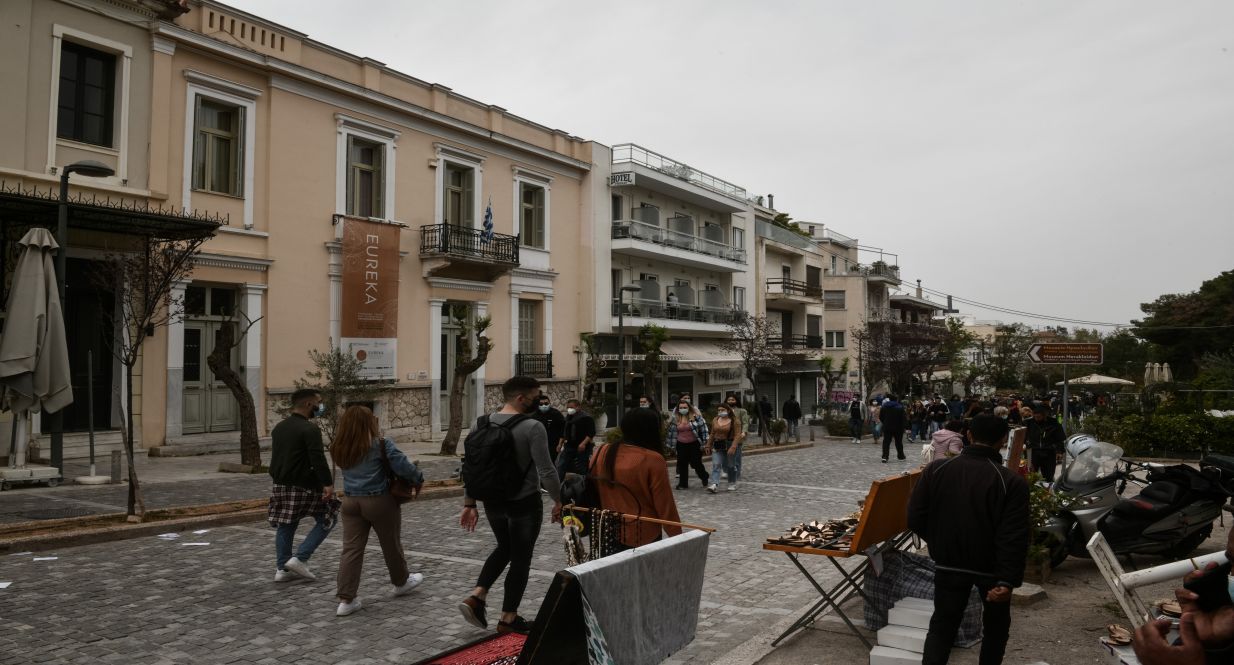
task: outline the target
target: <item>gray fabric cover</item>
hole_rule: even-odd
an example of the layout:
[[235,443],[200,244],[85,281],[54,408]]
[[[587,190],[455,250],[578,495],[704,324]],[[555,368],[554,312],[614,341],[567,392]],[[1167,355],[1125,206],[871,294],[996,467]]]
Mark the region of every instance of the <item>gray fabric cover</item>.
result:
[[606,643],[608,653],[616,665],[652,665],[661,662],[693,640],[696,629],[710,534],[700,531],[688,531],[674,537],[567,569],[578,579],[585,601],[594,615],[602,635],[589,635],[589,641]]
[[59,247],[50,232],[43,228],[33,228],[17,243],[23,248],[15,269],[6,311],[6,318],[0,342],[0,383],[3,387],[2,406],[7,410],[56,413],[73,402],[65,328],[58,293],[52,254]]

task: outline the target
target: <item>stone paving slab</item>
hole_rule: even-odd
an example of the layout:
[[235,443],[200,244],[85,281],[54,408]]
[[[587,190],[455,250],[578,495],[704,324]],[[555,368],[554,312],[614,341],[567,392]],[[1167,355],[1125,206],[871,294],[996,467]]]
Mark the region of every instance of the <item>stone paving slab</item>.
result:
[[[33,555],[0,557],[0,581],[14,582],[0,597],[0,663],[11,662],[170,663],[410,663],[484,634],[460,620],[456,603],[469,592],[494,540],[483,524],[475,533],[464,533],[457,524],[460,501],[456,498],[415,502],[404,507],[404,543],[411,567],[427,576],[424,584],[410,595],[396,600],[383,597],[390,586],[374,539],[370,546],[360,593],[367,607],[351,617],[335,618],[334,583],[342,533],[332,534],[310,562],[321,581],[273,584],[273,531],[262,522],[213,529],[199,536],[186,533],[171,543],[151,537],[38,553],[59,559],[35,562]],[[812,449],[746,457],[741,491],[711,495],[699,488],[675,493],[685,521],[718,527],[711,542],[696,640],[669,660],[673,663],[708,663],[799,609],[814,596],[785,556],[760,550],[763,539],[798,521],[847,515],[872,479],[909,468],[909,462],[881,465],[874,445],[823,443]],[[522,610],[530,618],[539,606],[554,572],[565,565],[560,528],[546,523],[542,529]],[[834,578],[821,560],[811,567],[826,579]],[[499,608],[502,592],[500,580],[489,603]],[[209,546],[184,546],[197,539]]]

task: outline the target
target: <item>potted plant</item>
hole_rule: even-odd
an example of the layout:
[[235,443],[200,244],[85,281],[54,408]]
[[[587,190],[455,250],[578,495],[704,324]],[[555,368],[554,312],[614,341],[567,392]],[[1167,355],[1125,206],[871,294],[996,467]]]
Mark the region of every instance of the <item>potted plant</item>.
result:
[[771,419],[768,424],[768,433],[770,434],[772,445],[779,445],[782,437],[787,429],[787,421],[783,419]]
[[1067,501],[1067,497],[1041,484],[1042,476],[1035,472],[1028,475],[1026,479],[1029,484],[1029,519],[1032,536],[1030,540],[1026,562],[1025,580],[1041,583],[1048,581],[1052,569],[1051,564],[1052,553],[1060,546],[1055,536],[1042,530],[1050,518],[1062,509]]

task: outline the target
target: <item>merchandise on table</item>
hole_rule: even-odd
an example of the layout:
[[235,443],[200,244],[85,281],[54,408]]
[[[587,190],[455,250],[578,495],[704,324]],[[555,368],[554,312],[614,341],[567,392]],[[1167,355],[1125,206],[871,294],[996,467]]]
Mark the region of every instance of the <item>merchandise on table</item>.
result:
[[807,523],[800,523],[788,529],[784,536],[768,538],[767,543],[819,549],[846,549],[850,546],[861,516],[861,509],[846,517],[822,521],[815,520]]

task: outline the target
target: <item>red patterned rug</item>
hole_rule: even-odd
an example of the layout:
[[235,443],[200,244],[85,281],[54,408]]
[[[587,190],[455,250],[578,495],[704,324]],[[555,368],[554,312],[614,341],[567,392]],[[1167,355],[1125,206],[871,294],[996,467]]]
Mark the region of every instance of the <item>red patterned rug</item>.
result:
[[528,636],[512,633],[498,635],[494,635],[420,662],[418,665],[514,665]]

